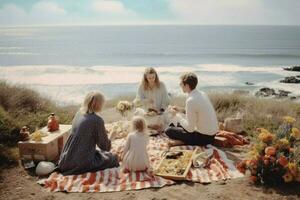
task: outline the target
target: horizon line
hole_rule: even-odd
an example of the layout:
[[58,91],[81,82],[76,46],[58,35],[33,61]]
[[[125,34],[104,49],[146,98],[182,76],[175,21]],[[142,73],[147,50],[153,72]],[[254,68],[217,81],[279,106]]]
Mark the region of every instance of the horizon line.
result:
[[297,27],[300,26],[300,23],[299,25],[295,24],[182,24],[177,24],[168,23],[164,24],[60,24],[36,25],[4,25],[0,25],[0,28],[17,28],[36,27],[75,27],[94,26],[293,26]]

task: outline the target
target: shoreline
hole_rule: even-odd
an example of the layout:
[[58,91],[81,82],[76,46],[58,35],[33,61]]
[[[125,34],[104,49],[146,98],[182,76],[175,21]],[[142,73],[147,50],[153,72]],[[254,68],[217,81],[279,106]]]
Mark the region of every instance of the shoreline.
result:
[[[74,66],[44,65],[42,66],[35,65],[31,66],[0,66],[0,80],[6,80],[7,83],[14,85],[24,86],[39,92],[43,96],[62,105],[66,105],[79,104],[84,97],[84,94],[90,91],[102,91],[108,99],[118,98],[120,96],[125,96],[135,94],[145,66],[85,66]],[[179,76],[184,72],[189,71],[195,72],[199,78],[199,89],[208,92],[218,92],[231,93],[237,90],[246,90],[250,93],[254,94],[259,90],[266,87],[277,90],[284,90],[290,92],[289,96],[293,96],[297,98],[300,96],[300,83],[290,83],[287,81],[297,81],[300,72],[288,70],[284,70],[284,66],[250,66],[219,64],[198,64],[200,65],[172,66],[155,66],[160,76],[161,81],[165,82],[169,93],[175,96],[181,95],[178,85]],[[289,83],[280,83],[283,80]],[[294,76],[296,78],[285,78]]]

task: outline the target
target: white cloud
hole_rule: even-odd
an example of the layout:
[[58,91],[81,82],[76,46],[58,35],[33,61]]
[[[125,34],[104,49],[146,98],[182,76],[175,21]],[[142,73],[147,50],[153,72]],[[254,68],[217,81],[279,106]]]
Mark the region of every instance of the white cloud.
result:
[[[247,0],[169,0],[170,8],[179,19],[177,20],[182,23],[203,24],[294,24],[298,24],[296,16],[291,16],[289,10],[271,9],[270,6],[273,2],[272,1],[252,0],[251,1]],[[293,7],[291,3],[288,7]]]
[[34,4],[30,10],[25,10],[20,6],[13,4],[9,4],[3,5],[0,9],[0,25],[52,25],[75,24],[87,24],[91,25],[98,24],[162,24],[166,23],[173,24],[272,24],[300,25],[298,13],[300,6],[300,0],[221,0],[169,0],[169,8],[172,12],[169,21],[145,19],[141,17],[139,12],[127,8],[121,0],[94,0],[86,1],[86,7],[82,8],[82,13],[78,12],[67,11],[56,2],[49,0],[41,0]]
[[112,0],[98,0],[93,2],[92,6],[94,10],[94,11],[108,13],[122,14],[128,12],[122,3],[123,2]]
[[41,13],[55,15],[62,15],[66,13],[64,9],[60,7],[54,2],[46,1],[36,3],[33,7],[32,10],[33,13]]
[[92,23],[109,24],[128,24],[133,23],[139,21],[136,19],[139,19],[137,13],[136,13],[132,10],[126,8],[122,2],[117,0],[94,0],[91,5],[91,10],[94,11],[94,15],[95,15],[94,19],[91,20]]
[[0,25],[37,25],[52,24],[56,24],[60,22],[62,15],[63,17],[66,13],[64,9],[58,6],[55,2],[46,1],[42,1],[33,5],[32,9],[27,12],[24,9],[13,4],[4,5],[2,9],[0,9]]

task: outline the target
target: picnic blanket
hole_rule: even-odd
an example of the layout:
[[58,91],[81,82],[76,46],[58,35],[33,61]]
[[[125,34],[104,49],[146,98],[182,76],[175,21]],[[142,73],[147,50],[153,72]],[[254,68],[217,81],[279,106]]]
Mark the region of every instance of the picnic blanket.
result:
[[[131,190],[135,190],[153,187],[159,188],[168,185],[176,184],[175,182],[146,172],[137,172],[123,173],[120,167],[95,172],[93,173],[87,173],[80,175],[74,175],[64,176],[55,172],[51,174],[48,178],[39,180],[38,183],[42,185],[50,191],[56,192],[60,191],[69,192],[107,192]],[[204,183],[241,177],[244,176],[237,169],[232,161],[227,158],[224,152],[209,144],[207,147],[200,147],[202,150],[207,152],[207,154],[212,155],[206,168],[191,168],[187,176],[187,180],[195,182]],[[167,143],[168,139],[163,136],[159,136],[155,137],[150,137],[150,141],[148,147],[149,157],[152,168],[154,169],[158,166],[161,156],[164,151],[169,150]],[[117,139],[112,142],[112,152],[119,154],[121,154],[125,143],[125,139]],[[170,149],[193,150],[197,147],[195,146],[179,146],[177,147],[173,147]]]

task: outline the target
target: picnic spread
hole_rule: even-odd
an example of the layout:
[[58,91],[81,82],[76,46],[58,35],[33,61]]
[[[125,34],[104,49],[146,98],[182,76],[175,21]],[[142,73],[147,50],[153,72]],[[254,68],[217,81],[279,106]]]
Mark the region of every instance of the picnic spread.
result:
[[[150,141],[148,147],[150,162],[154,170],[154,174],[147,172],[135,172],[123,173],[120,167],[116,168],[107,169],[91,173],[87,173],[79,175],[64,176],[56,172],[52,173],[47,179],[41,179],[38,183],[42,185],[50,191],[57,192],[111,192],[118,191],[135,190],[154,187],[158,189],[167,185],[172,185],[176,183],[174,177],[159,176],[159,171],[155,174],[161,162],[164,152],[181,151],[188,151],[192,152],[196,149],[201,152],[205,152],[209,156],[204,167],[195,167],[190,165],[185,177],[181,176],[181,180],[184,180],[201,183],[212,183],[210,182],[243,177],[243,174],[238,171],[233,162],[227,158],[225,152],[211,145],[206,147],[188,146],[180,146],[169,148],[167,144],[167,138],[160,135],[155,137],[150,137]],[[119,155],[122,153],[125,142],[124,138],[120,139],[117,139],[112,142],[112,152]]]
[[[228,159],[225,152],[212,145],[202,146],[193,146],[187,145],[171,147],[168,146],[168,139],[164,134],[160,134],[155,130],[150,129],[149,132],[150,139],[147,148],[151,169],[146,171],[124,172],[121,167],[110,168],[108,169],[76,175],[63,175],[57,172],[53,172],[48,178],[41,179],[37,182],[48,190],[54,192],[110,192],[131,190],[135,190],[154,187],[157,188],[175,184],[177,180],[205,183],[236,178],[244,176],[235,166],[234,162]],[[55,129],[51,126],[45,127],[41,130],[37,130],[27,138],[28,135],[23,133],[26,137],[26,141],[19,142],[19,146],[21,158],[25,159],[53,161],[57,160],[63,146],[68,138],[71,127],[70,125],[55,124]],[[127,136],[130,131],[130,125],[129,120],[122,120],[105,125],[110,135],[113,135],[111,152],[120,156],[122,155]],[[247,144],[247,141],[241,136],[225,131],[220,131],[216,136],[225,138],[224,143],[216,142],[220,147],[230,144],[230,146]],[[147,113],[142,113],[149,122],[153,124],[162,123],[158,125],[161,126],[166,121],[166,115],[151,112]],[[37,168],[37,173],[43,174],[40,168],[45,171],[45,166],[52,168],[51,163],[40,163]],[[27,131],[24,127],[24,132]]]

